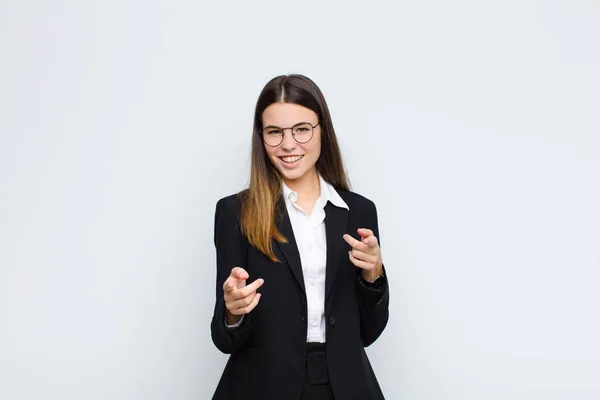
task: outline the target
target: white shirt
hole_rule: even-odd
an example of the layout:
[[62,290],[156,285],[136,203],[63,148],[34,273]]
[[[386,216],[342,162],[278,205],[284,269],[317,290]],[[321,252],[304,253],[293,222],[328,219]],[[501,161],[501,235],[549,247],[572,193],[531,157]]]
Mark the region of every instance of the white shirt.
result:
[[[333,187],[319,175],[320,189],[320,194],[309,216],[296,203],[298,195],[282,182],[282,190],[284,200],[296,241],[300,257],[307,298],[307,326],[307,342],[319,342],[324,343],[326,339],[326,326],[324,312],[327,245],[326,241],[325,212],[324,208],[328,201],[335,206],[349,210],[348,206]],[[234,328],[240,325],[244,317],[233,325],[225,324],[230,328]]]
[[307,327],[307,342],[325,342],[326,326],[324,312],[326,267],[326,257],[327,249],[325,223],[325,212],[324,208],[328,201],[337,207],[350,209],[334,188],[319,175],[320,189],[320,194],[309,216],[296,203],[298,195],[282,182],[283,195],[300,256],[307,300]]

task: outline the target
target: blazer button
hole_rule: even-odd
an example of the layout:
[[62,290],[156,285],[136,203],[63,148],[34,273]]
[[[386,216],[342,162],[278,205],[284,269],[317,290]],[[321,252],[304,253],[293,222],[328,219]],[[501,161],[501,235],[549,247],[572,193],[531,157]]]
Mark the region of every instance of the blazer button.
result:
[[329,323],[331,326],[335,325],[336,320],[335,317],[331,316],[329,318]]

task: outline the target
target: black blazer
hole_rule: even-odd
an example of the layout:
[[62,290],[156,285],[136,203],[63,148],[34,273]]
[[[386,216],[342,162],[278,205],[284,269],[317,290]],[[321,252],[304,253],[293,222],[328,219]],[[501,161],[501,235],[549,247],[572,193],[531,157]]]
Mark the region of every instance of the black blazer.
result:
[[[307,303],[300,257],[283,198],[279,202],[276,223],[279,230],[288,240],[287,245],[273,241],[273,250],[281,263],[274,263],[247,242],[240,230],[239,220],[241,205],[235,194],[219,200],[216,206],[214,238],[217,256],[216,302],[211,327],[212,339],[217,348],[230,356],[213,398],[219,400],[258,399],[293,400],[300,399],[304,378],[307,331]],[[336,400],[363,400],[384,398],[364,349],[379,337],[388,322],[389,294],[387,280],[379,290],[364,284],[360,278],[360,270],[349,261],[348,252],[351,248],[342,237],[345,232],[360,240],[357,229],[362,227],[371,229],[379,240],[377,212],[373,202],[353,192],[337,190],[350,209],[339,208],[327,202],[325,219],[327,247],[325,307],[326,329],[326,353],[331,384]],[[235,265],[244,268],[249,274],[248,284],[259,278],[264,278],[264,285],[258,290],[262,295],[260,301],[253,311],[245,315],[239,328],[225,327],[225,308],[222,286]]]

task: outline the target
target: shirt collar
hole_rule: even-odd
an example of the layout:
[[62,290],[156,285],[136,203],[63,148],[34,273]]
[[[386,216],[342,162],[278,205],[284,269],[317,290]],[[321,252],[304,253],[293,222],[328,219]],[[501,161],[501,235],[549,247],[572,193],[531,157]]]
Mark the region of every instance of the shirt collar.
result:
[[335,206],[339,208],[344,208],[349,210],[348,206],[338,193],[336,189],[324,179],[323,179],[319,173],[320,186],[321,192],[321,200],[324,207],[327,203],[328,200]]
[[[340,196],[336,189],[318,174],[319,178],[320,186],[320,201],[323,207],[327,204],[327,200],[335,206],[339,208],[344,208],[349,210],[349,208],[345,201]],[[285,199],[289,199],[293,204],[297,199],[297,193],[289,188],[282,180],[282,189]]]
[[282,189],[285,200],[288,200],[292,202],[295,202],[297,198],[297,194],[296,192],[291,190],[285,183],[282,179]]

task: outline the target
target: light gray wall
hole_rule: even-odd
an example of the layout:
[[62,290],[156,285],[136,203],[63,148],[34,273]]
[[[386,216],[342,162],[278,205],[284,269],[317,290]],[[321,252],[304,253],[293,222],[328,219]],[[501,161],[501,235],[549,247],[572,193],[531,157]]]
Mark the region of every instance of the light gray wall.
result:
[[212,346],[208,332],[214,299],[213,212],[217,199],[242,189],[247,181],[253,105],[261,88],[274,75],[298,71],[315,79],[327,97],[354,189],[377,202],[383,252],[391,284],[391,320],[385,333],[368,351],[388,399],[465,400],[600,399],[600,296],[597,289],[600,276],[600,3],[596,1],[476,1],[350,2],[44,1],[3,0],[0,11],[0,399],[120,400],[209,399],[227,359]]

